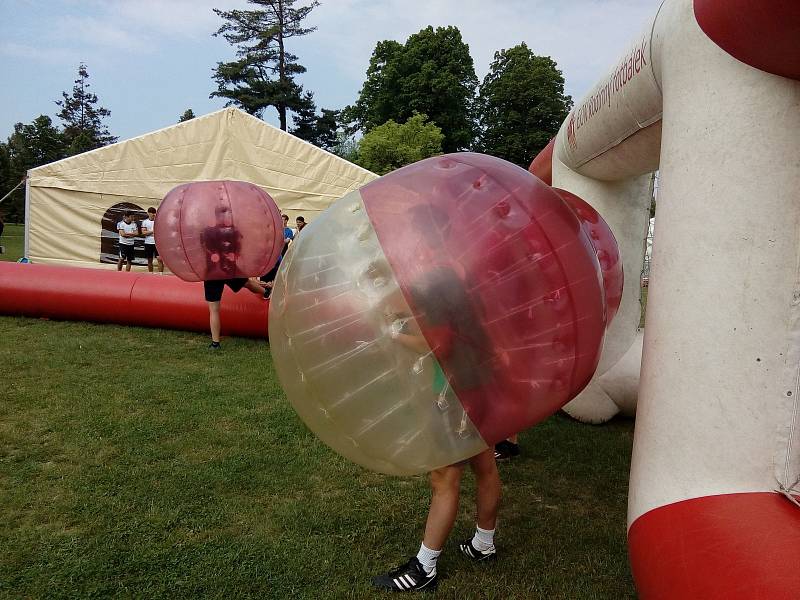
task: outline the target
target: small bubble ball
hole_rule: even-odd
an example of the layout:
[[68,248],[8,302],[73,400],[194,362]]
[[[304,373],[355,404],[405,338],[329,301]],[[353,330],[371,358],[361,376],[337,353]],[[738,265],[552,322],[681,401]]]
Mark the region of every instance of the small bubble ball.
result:
[[596,369],[606,326],[602,273],[594,247],[576,214],[553,189],[525,170],[500,159],[474,153],[458,153],[426,159],[393,172],[336,201],[292,244],[278,272],[270,308],[270,345],[279,378],[293,407],[313,432],[338,453],[370,469],[389,474],[417,474],[464,460],[553,414],[587,384]]
[[180,185],[167,194],[158,208],[154,229],[156,245],[162,260],[173,273],[185,281],[204,281],[251,277],[265,275],[278,262],[283,245],[283,225],[280,213],[273,199],[260,188],[250,183],[238,181],[204,181]]

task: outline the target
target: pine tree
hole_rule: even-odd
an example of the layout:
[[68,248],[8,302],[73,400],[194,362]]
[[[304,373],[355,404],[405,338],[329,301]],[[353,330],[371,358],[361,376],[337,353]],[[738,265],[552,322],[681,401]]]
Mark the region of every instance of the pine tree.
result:
[[86,65],[81,63],[78,69],[78,77],[75,82],[71,95],[66,92],[62,92],[63,99],[55,102],[62,109],[58,114],[64,125],[63,135],[68,147],[68,154],[72,155],[107,145],[116,142],[118,138],[109,134],[108,127],[101,121],[106,117],[110,116],[111,112],[102,106],[95,106],[98,102],[97,96],[88,90],[91,86],[88,82],[89,76]]
[[303,109],[302,86],[295,82],[294,77],[307,70],[297,62],[298,57],[289,52],[286,45],[288,39],[305,35],[315,31],[316,27],[304,28],[300,24],[320,2],[314,0],[306,6],[294,8],[295,0],[248,0],[249,4],[260,7],[254,10],[227,10],[213,9],[225,22],[214,35],[224,37],[236,50],[237,61],[217,63],[213,77],[219,88],[209,96],[229,99],[226,105],[236,105],[249,113],[260,117],[265,109],[271,106],[277,110],[282,131],[287,129],[287,112]]
[[191,108],[188,108],[180,117],[178,122],[181,123],[195,118],[196,116]]
[[317,126],[316,105],[313,98],[313,92],[308,91],[303,94],[301,105],[294,111],[293,126],[289,131],[292,134],[313,144],[317,144]]

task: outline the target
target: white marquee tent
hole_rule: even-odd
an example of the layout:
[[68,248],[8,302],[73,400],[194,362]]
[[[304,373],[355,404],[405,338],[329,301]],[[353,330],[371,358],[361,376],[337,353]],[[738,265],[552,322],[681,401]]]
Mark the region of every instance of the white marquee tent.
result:
[[177,185],[193,181],[228,179],[248,181],[262,187],[292,219],[301,214],[309,221],[340,197],[376,178],[375,174],[299,139],[237,109],[228,108],[160,130],[30,170],[26,190],[25,254],[32,262],[80,266],[99,266],[116,262],[116,224],[125,209],[143,210],[150,206],[157,206],[166,193]]

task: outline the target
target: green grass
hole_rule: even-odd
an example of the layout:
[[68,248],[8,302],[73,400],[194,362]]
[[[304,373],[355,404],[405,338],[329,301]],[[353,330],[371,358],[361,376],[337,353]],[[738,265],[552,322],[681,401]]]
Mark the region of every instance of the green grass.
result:
[[0,260],[5,261],[16,261],[24,255],[24,225],[20,224],[5,224],[3,235],[0,238],[0,245],[5,246],[5,252],[0,255]]
[[[178,332],[2,317],[0,323],[0,523],[0,598],[376,598],[369,586],[369,577],[397,564],[417,551],[428,500],[426,478],[393,478],[369,472],[338,457],[317,440],[296,417],[278,385],[266,342],[237,339],[224,340],[222,352],[208,352],[204,336]],[[593,428],[557,415],[520,436],[524,455],[500,468],[505,488],[498,535],[499,561],[474,566],[457,554],[457,542],[470,534],[474,525],[471,475],[466,477],[459,520],[440,561],[441,584],[435,597],[459,599],[613,599],[634,597],[625,544],[626,495],[633,422],[619,421]]]

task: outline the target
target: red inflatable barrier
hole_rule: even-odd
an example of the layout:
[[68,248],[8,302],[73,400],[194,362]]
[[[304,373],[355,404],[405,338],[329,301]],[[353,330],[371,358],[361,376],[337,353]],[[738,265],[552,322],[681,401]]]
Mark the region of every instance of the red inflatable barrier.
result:
[[800,510],[779,494],[762,492],[729,494],[696,498],[663,506],[646,513],[634,521],[629,531],[630,556],[637,589],[641,597],[650,600],[684,600],[689,599],[718,600],[792,600],[797,598],[800,587],[800,573],[798,566],[800,551]]
[[[104,270],[0,262],[0,314],[68,320],[85,321],[197,331],[209,331],[209,316],[201,282],[188,283],[173,276],[161,276],[148,273],[119,272]],[[267,319],[269,303],[248,292],[235,294],[226,288],[221,305],[222,334],[249,337],[267,337]]]

